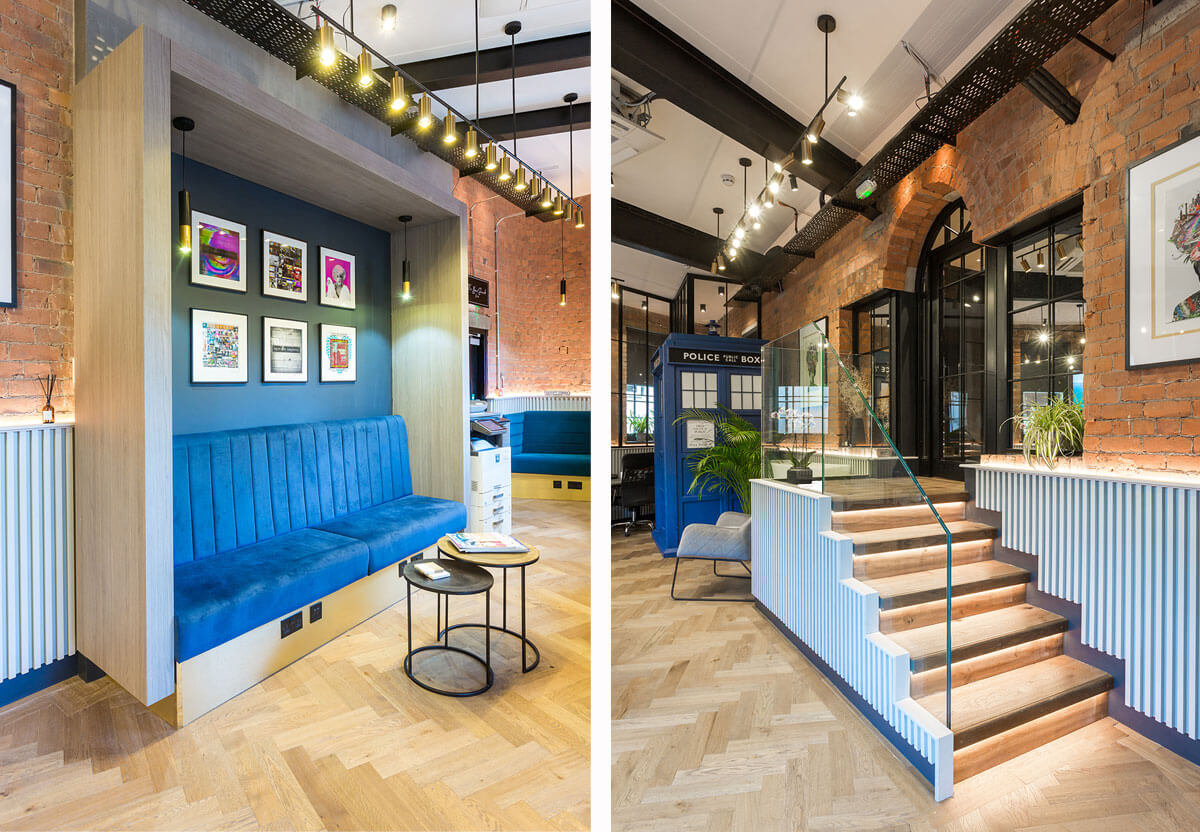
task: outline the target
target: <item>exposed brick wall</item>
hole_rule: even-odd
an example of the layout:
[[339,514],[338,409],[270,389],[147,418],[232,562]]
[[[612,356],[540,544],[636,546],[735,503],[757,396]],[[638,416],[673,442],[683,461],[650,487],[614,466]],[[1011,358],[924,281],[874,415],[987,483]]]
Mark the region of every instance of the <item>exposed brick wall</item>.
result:
[[1104,467],[1200,472],[1200,362],[1164,368],[1125,371],[1125,167],[1200,129],[1200,0],[1181,0],[1146,11],[1146,29],[1142,30],[1143,2],[1123,0],[1086,31],[1088,36],[1118,55],[1112,65],[1079,43],[1069,43],[1046,66],[1083,104],[1077,123],[1067,126],[1020,86],[958,136],[957,148],[944,147],[882,199],[883,216],[872,223],[858,218],[818,250],[817,259],[804,263],[787,277],[783,293],[764,297],[764,337],[774,338],[810,320],[829,314],[831,339],[842,350],[850,350],[850,318],[844,308],[880,288],[912,289],[917,258],[930,225],[952,191],[962,195],[972,216],[976,239],[984,239],[1083,190],[1084,280],[1086,343],[1083,359],[1086,427],[1085,460]]
[[17,87],[17,191],[16,195],[18,292],[16,308],[0,308],[0,416],[38,413],[43,403],[38,378],[54,373],[65,381],[56,391],[54,406],[60,413],[73,411],[71,360],[73,355],[72,220],[71,206],[72,182],[71,117],[73,6],[72,0],[24,0],[0,3],[0,78]]
[[[590,228],[578,229],[568,223],[517,216],[500,223],[500,271],[498,292],[495,283],[496,248],[494,235],[497,219],[519,212],[514,207],[481,184],[469,178],[460,178],[455,184],[455,196],[473,209],[471,218],[470,273],[491,285],[491,307],[473,312],[470,326],[489,330],[489,356],[488,381],[491,395],[531,395],[554,389],[587,394],[590,390]],[[568,305],[559,306],[559,283],[565,271],[568,290]],[[585,196],[579,199],[590,227],[590,199]],[[496,368],[496,331],[499,335],[500,367]]]

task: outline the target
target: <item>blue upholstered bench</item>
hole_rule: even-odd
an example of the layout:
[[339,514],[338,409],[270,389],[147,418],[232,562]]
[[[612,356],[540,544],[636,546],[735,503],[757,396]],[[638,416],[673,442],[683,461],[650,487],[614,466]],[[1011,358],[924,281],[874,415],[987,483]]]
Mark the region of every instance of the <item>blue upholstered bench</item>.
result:
[[[442,535],[465,528],[467,514],[461,503],[413,494],[405,424],[398,416],[177,436],[174,443],[174,567],[177,677],[177,698],[191,695],[192,703],[176,703],[182,724],[403,597],[404,583],[391,566],[433,546]],[[228,695],[218,699],[191,691],[201,674],[247,662],[246,654],[264,651],[269,655],[248,660],[257,669]],[[299,611],[306,633],[284,635],[277,623]],[[184,684],[185,667],[196,665],[192,686]],[[320,600],[324,604],[319,620],[308,607]]]
[[537,410],[509,415],[513,492],[514,497],[588,500],[590,495],[590,411],[543,411]]

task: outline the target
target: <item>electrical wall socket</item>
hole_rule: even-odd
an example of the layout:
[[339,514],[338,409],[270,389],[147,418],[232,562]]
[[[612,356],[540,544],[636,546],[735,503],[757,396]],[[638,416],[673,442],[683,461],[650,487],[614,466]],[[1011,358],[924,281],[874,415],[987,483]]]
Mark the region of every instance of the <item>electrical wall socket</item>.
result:
[[280,624],[281,628],[281,638],[285,638],[301,629],[303,625],[303,611],[299,611],[281,620]]

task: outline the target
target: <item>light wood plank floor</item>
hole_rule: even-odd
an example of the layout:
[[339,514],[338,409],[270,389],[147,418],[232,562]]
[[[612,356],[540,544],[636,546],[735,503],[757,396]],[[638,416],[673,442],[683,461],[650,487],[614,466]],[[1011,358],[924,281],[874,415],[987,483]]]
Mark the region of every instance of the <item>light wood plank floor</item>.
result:
[[[543,652],[540,667],[522,676],[519,649],[508,636],[493,640],[496,683],[489,693],[462,701],[427,693],[403,676],[405,613],[402,601],[183,729],[174,732],[108,679],[86,685],[75,678],[0,710],[0,829],[489,829],[538,830],[587,828],[589,820],[590,643],[588,503],[516,500],[513,532],[541,549],[542,561],[529,569],[529,633]],[[433,640],[433,595],[414,595],[414,642]],[[422,663],[443,685],[454,686],[457,668]],[[482,600],[459,600],[453,621],[482,606]],[[472,675],[458,685],[478,684],[479,667],[460,666]],[[510,625],[520,582],[510,582]],[[451,641],[465,644],[474,637],[461,630]]]
[[[675,602],[668,599],[672,562],[661,559],[645,531],[628,538],[613,536],[613,827],[622,830],[766,830],[837,829],[866,830],[1052,830],[1078,832],[1200,829],[1200,769],[1107,718],[957,785],[955,797],[938,805],[926,783],[800,653],[751,604]],[[713,579],[706,563],[683,563],[682,594],[748,593],[747,582]]]

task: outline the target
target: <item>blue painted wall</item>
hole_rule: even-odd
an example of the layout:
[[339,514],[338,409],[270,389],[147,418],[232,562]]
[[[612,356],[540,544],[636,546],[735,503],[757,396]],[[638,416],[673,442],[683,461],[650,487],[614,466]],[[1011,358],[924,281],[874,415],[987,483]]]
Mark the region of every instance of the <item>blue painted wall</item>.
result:
[[[238,222],[247,226],[248,291],[244,294],[190,285],[190,260],[176,252],[172,280],[172,356],[174,432],[178,434],[320,420],[389,415],[391,410],[390,234],[197,162],[187,161],[187,182],[193,210]],[[190,311],[193,307],[248,315],[249,321],[247,384],[192,384],[190,369]],[[306,304],[262,295],[262,234],[263,228],[308,242],[309,299]],[[309,321],[307,384],[262,383],[262,320],[263,316]],[[321,322],[356,327],[358,338],[357,381],[353,383],[319,383],[319,326]],[[319,248],[324,246],[355,255],[357,308],[349,311],[318,304],[316,279],[319,272]],[[173,156],[173,192],[180,188],[181,157]],[[172,216],[172,229],[178,229],[178,217]]]

